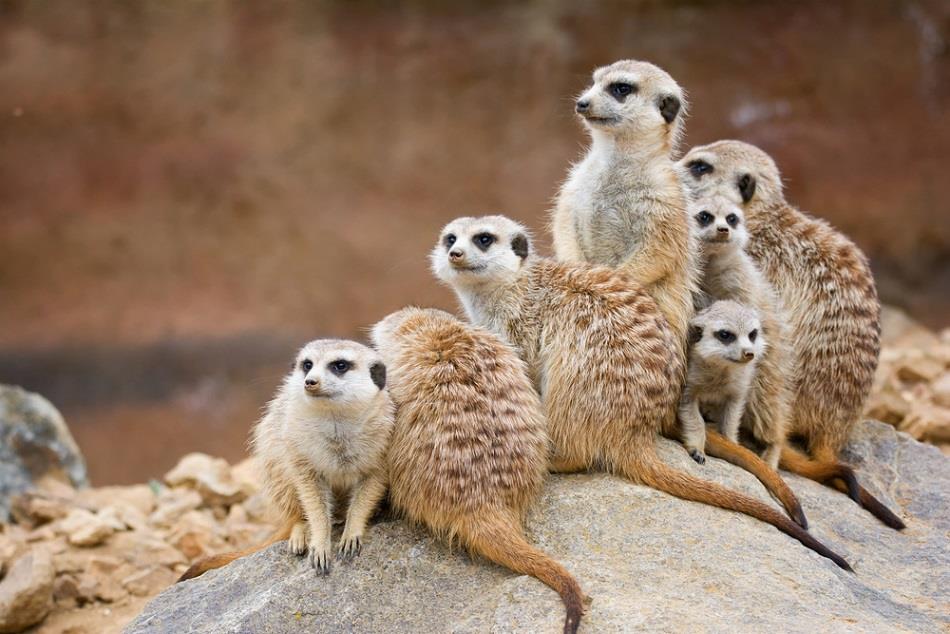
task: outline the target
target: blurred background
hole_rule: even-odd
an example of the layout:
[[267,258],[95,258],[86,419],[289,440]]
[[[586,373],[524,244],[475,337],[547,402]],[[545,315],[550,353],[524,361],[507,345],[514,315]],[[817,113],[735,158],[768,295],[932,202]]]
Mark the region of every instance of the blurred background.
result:
[[669,71],[688,91],[691,104],[684,147],[728,137],[751,141],[774,155],[784,175],[789,200],[847,232],[871,257],[882,299],[934,328],[950,324],[950,179],[942,173],[950,157],[950,6],[945,0],[822,2],[426,2],[169,2],[0,0],[0,380],[41,392],[62,410],[98,484],[137,482],[165,472],[185,451],[200,450],[235,460],[244,453],[247,433],[302,341],[325,336],[358,337],[385,313],[410,303],[455,309],[454,298],[428,274],[426,256],[443,223],[459,215],[502,211],[532,226],[541,252],[549,252],[545,213],[571,161],[582,156],[586,136],[572,115],[572,96],[584,88],[594,67],[622,58],[648,59]]

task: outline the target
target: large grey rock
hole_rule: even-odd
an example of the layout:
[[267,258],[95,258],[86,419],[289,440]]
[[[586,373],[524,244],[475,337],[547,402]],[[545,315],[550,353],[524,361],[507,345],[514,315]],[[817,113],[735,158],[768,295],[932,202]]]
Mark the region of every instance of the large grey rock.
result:
[[[950,459],[881,423],[866,423],[858,429],[849,452],[866,485],[909,523],[901,534],[884,526],[843,495],[789,474],[789,482],[800,496],[815,535],[847,557],[857,572],[850,574],[771,527],[748,517],[685,501],[605,475],[553,476],[528,524],[530,539],[571,569],[593,601],[581,629],[588,632],[657,631],[858,632],[879,631],[946,632],[950,627]],[[287,632],[560,632],[563,610],[555,593],[537,581],[449,550],[422,531],[397,520],[372,526],[362,555],[352,563],[336,566],[329,577],[318,577],[304,559],[287,554],[282,543],[190,582],[177,584],[155,598],[127,628],[128,632],[282,633]],[[677,445],[665,441],[661,451],[669,463],[768,500],[763,488],[749,474],[715,459],[696,466]]]
[[0,522],[9,521],[10,501],[14,496],[31,488],[36,481],[45,476],[52,476],[78,487],[88,485],[85,461],[59,411],[44,397],[15,386],[0,385]]

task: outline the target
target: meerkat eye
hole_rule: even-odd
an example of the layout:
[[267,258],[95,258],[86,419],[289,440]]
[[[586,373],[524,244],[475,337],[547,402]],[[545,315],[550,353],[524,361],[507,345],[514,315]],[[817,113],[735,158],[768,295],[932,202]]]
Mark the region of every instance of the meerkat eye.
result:
[[722,343],[727,344],[733,342],[736,338],[735,334],[727,330],[719,330],[714,333],[716,338]]
[[738,216],[734,213],[730,213],[725,218],[726,222],[732,227],[736,227],[739,221]]
[[313,367],[313,362],[308,359],[301,362],[301,368],[304,373],[308,373]]
[[755,329],[750,332],[748,337],[750,341],[751,342],[755,342],[757,338],[758,334],[758,333],[757,329]]
[[443,240],[445,247],[449,247],[453,246],[457,239],[455,235],[450,233],[445,236]]
[[484,251],[488,249],[495,241],[495,237],[491,234],[487,233],[481,233],[474,236],[473,240],[478,247]]
[[608,85],[608,91],[613,97],[619,101],[623,101],[629,95],[637,91],[636,85],[624,82],[616,82]]
[[328,367],[332,373],[338,376],[342,376],[344,374],[352,368],[352,364],[350,362],[343,359],[339,359],[329,363]]
[[695,217],[699,224],[704,227],[709,225],[714,219],[713,215],[707,211],[703,210],[704,211],[699,212]]
[[704,175],[713,172],[713,167],[708,163],[702,160],[694,160],[687,164],[687,166],[693,176],[698,179]]

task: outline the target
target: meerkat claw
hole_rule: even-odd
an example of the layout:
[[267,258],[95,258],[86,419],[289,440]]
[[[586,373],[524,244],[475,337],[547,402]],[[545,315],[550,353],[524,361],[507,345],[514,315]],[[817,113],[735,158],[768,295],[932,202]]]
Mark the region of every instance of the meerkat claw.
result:
[[694,449],[689,452],[690,457],[700,465],[704,465],[706,461],[706,456],[702,453]]

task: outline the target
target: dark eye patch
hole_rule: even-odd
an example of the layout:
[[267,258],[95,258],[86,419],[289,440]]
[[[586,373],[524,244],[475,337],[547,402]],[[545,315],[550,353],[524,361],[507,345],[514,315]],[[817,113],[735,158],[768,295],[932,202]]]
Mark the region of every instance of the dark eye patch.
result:
[[639,88],[634,84],[623,82],[615,82],[608,85],[607,89],[608,93],[618,101],[623,102],[628,96],[637,92]]
[[748,337],[750,341],[751,342],[755,342],[757,338],[758,334],[758,333],[757,329],[755,329],[750,332]]
[[713,215],[707,211],[703,210],[696,214],[695,218],[701,227],[705,227],[712,223],[714,219]]
[[344,359],[338,359],[330,362],[327,367],[330,371],[337,376],[342,376],[353,367],[352,363]]
[[473,242],[480,250],[485,251],[498,239],[495,236],[486,232],[478,234],[473,237]]
[[725,219],[728,225],[732,227],[736,227],[739,222],[738,216],[734,213],[729,213]]
[[697,159],[688,163],[687,166],[692,176],[698,179],[705,175],[714,172],[714,167],[705,161]]
[[449,248],[453,246],[457,239],[454,234],[449,233],[445,235],[443,239],[443,243],[446,248]]
[[300,363],[301,370],[305,373],[309,372],[313,367],[313,363],[310,359],[305,359]]
[[719,330],[714,333],[716,338],[721,342],[725,344],[731,343],[736,340],[736,335],[728,330]]

